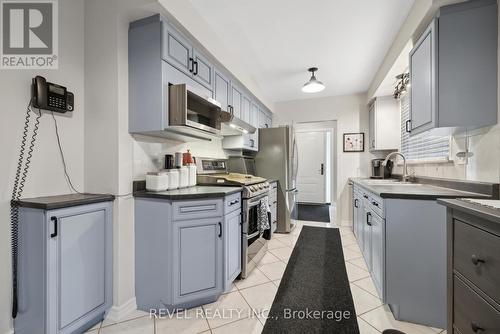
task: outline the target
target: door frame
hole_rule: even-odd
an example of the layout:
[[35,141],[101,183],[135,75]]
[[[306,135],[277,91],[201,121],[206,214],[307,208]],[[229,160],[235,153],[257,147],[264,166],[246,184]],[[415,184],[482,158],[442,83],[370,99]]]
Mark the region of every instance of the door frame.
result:
[[294,124],[295,133],[304,132],[316,132],[321,131],[327,133],[327,150],[326,169],[327,171],[325,180],[326,184],[326,203],[336,206],[337,196],[337,155],[337,120],[328,120],[324,121],[298,122]]

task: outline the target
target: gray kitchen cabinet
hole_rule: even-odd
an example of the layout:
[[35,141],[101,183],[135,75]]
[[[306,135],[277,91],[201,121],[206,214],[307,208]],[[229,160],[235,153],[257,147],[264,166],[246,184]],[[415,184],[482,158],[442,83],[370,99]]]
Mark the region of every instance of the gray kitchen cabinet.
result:
[[[202,133],[193,134],[185,129],[173,129],[169,127],[169,84],[185,84],[193,91],[203,97],[214,98],[222,104],[222,110],[229,111],[234,111],[238,117],[250,123],[250,105],[254,99],[244,86],[232,83],[238,81],[222,67],[215,68],[216,59],[205,52],[203,47],[193,37],[187,37],[188,33],[181,33],[174,24],[161,15],[157,14],[130,23],[128,36],[129,66],[129,133],[156,137],[162,137],[185,141],[205,139],[210,141]],[[246,141],[250,145],[254,139],[247,136]],[[234,107],[228,110],[228,105]]]
[[363,198],[361,194],[361,190],[356,187],[354,188],[353,207],[353,231],[357,240],[359,246],[362,251],[364,248],[364,240],[363,236],[364,219]]
[[164,40],[162,44],[162,54],[164,59],[172,65],[188,75],[191,75],[193,68],[193,48],[191,43],[184,36],[168,23],[162,24]]
[[135,198],[136,299],[139,310],[190,308],[216,301],[225,289],[230,286],[241,270],[241,199],[240,192],[219,198],[188,200],[170,200],[158,198]]
[[249,123],[250,123],[250,110],[251,102],[248,96],[243,96],[241,114],[241,119],[246,122]]
[[238,276],[241,272],[242,264],[242,258],[241,254],[242,246],[242,223],[241,210],[237,210],[227,214],[224,218],[224,230],[223,234],[224,244],[224,288],[223,286],[224,291],[230,291],[232,287],[232,283]]
[[173,284],[173,303],[177,305],[182,305],[191,303],[203,298],[219,294],[222,292],[223,261],[223,224],[222,220],[219,216],[218,218],[196,219],[192,219],[174,222],[172,250],[173,266],[172,280]]
[[213,89],[214,81],[214,67],[207,57],[204,56],[201,52],[196,49],[193,49],[193,62],[191,70],[192,71],[193,79],[200,83],[208,89],[211,90]]
[[14,321],[15,333],[42,333],[51,334],[83,332],[102,320],[105,313],[112,305],[112,204],[108,201],[97,203],[73,206],[56,209],[20,208],[20,217],[19,230],[20,234],[19,251],[19,313]]
[[277,200],[278,183],[275,181],[271,182],[270,183],[269,198],[269,202],[271,214],[271,229],[273,233],[276,230],[277,226],[277,212],[278,198]]
[[407,131],[415,134],[439,127],[477,128],[496,124],[498,115],[497,102],[497,73],[498,59],[497,55],[498,35],[497,18],[498,14],[496,0],[477,0],[441,7],[438,14],[416,42],[410,54],[410,119],[407,125]]
[[371,259],[372,263],[371,267],[372,279],[379,296],[384,296],[384,290],[385,278],[384,280],[385,268],[385,222],[383,218],[373,211],[370,218],[371,240]]
[[400,113],[399,102],[392,96],[384,96],[380,97],[376,97],[369,105],[369,147],[370,151],[385,150],[398,150],[401,140],[400,117]]
[[231,110],[234,114],[234,116],[241,119],[242,117],[242,109],[243,99],[242,90],[237,86],[233,84],[231,86]]
[[225,75],[220,72],[216,70],[215,73],[215,77],[214,96],[215,100],[221,104],[221,108],[225,111],[229,111],[227,107],[231,105],[230,97],[231,91],[231,83],[229,79]]
[[257,129],[254,134],[250,134],[250,146],[257,151],[258,151],[258,143],[259,137],[258,133],[259,123],[259,108],[257,104],[252,101],[251,105],[250,106],[250,124],[256,128]]
[[370,209],[368,202],[364,200],[363,209],[362,231],[363,237],[363,247],[362,252],[367,266],[370,272],[372,271],[372,233],[371,222],[373,218],[373,214]]

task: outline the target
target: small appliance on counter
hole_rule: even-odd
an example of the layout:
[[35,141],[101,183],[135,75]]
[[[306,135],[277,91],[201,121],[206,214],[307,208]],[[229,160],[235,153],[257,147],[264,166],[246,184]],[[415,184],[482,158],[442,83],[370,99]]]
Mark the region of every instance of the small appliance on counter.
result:
[[385,167],[382,164],[385,159],[374,159],[371,161],[372,173],[371,178],[377,179],[381,179],[390,178],[392,175],[393,163],[390,159],[387,163]]

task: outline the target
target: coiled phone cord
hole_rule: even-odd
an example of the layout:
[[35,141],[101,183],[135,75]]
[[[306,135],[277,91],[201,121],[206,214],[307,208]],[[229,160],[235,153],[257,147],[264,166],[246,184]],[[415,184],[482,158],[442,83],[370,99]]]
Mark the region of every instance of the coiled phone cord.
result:
[[[19,228],[18,224],[19,220],[19,208],[16,201],[20,199],[25,185],[38,131],[40,122],[41,112],[37,114],[31,138],[27,152],[26,151],[26,147],[28,136],[29,127],[31,115],[31,105],[32,101],[31,99],[26,109],[26,114],[18,161],[14,182],[10,212],[11,222],[11,242],[12,264],[12,277],[13,293],[12,318],[16,318],[18,311],[18,279],[17,275],[18,257],[19,235]],[[26,162],[25,159],[25,152],[26,154]]]

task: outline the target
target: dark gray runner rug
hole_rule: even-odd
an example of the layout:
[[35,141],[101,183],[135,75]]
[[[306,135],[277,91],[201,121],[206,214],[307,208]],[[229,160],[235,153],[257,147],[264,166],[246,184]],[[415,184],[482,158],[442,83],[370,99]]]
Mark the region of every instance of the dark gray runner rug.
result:
[[310,221],[325,222],[330,223],[329,208],[329,204],[314,205],[316,204],[298,204],[298,220]]
[[347,334],[359,334],[356,316],[343,256],[340,234],[338,229],[304,226],[289,261],[270,311],[262,333],[324,333]]

